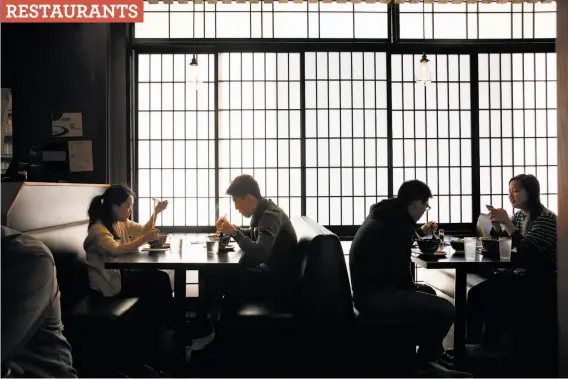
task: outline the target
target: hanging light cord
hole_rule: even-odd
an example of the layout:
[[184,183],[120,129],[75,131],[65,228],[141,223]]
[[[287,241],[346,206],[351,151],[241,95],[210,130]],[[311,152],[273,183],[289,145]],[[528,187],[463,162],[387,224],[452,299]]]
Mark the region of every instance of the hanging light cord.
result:
[[192,17],[193,15],[193,49],[193,58],[196,59],[196,44],[195,29],[196,31],[195,24],[195,1],[192,1],[193,8],[193,12]]

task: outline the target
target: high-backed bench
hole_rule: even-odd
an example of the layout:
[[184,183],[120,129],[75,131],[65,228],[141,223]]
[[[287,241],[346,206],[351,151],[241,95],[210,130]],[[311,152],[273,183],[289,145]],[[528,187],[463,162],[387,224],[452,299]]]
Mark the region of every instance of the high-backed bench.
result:
[[23,182],[6,215],[6,226],[24,233],[41,241],[50,249],[54,257],[61,296],[62,317],[65,328],[64,333],[71,343],[76,362],[80,362],[82,357],[99,364],[104,363],[97,360],[97,350],[110,350],[118,337],[115,333],[122,328],[117,325],[132,316],[138,302],[138,298],[105,298],[90,290],[87,271],[86,254],[83,248],[83,242],[87,234],[88,222],[87,210],[92,197],[103,193],[108,185],[84,184],[68,184]]
[[[380,376],[407,375],[406,369],[411,369],[416,346],[412,334],[401,325],[360,317],[353,306],[349,277],[341,244],[337,236],[305,215],[293,220],[299,244],[299,251],[290,254],[297,254],[302,258],[301,277],[297,290],[294,306],[286,310],[274,308],[272,304],[263,304],[259,302],[243,304],[235,313],[227,316],[230,326],[239,331],[243,324],[248,326],[240,338],[235,340],[237,351],[231,350],[232,358],[239,362],[239,351],[250,352],[242,346],[244,340],[251,338],[265,356],[254,363],[249,359],[250,364],[266,364],[264,375],[304,376]],[[262,326],[259,338],[250,337],[258,326]],[[267,324],[273,327],[266,329]]]

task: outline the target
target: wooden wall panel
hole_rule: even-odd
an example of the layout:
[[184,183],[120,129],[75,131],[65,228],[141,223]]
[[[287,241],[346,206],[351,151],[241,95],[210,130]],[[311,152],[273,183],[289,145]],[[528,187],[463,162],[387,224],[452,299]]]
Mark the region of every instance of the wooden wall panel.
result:
[[561,22],[561,20],[568,20],[568,1],[557,1],[557,39],[556,44],[558,77],[557,75],[558,111],[558,179],[558,201],[558,251],[557,255],[558,267],[558,276],[559,344],[560,348],[559,359],[560,368],[559,377],[568,377],[568,106],[568,60],[568,22]]

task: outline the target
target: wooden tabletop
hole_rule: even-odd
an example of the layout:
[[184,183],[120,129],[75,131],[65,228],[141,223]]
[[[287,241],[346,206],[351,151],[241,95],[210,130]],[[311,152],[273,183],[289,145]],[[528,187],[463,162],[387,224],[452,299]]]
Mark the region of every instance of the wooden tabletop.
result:
[[[152,252],[142,251],[124,255],[120,257],[109,259],[105,264],[105,268],[110,269],[139,269],[144,268],[167,269],[178,269],[183,268],[187,270],[193,270],[214,265],[218,267],[237,264],[241,258],[243,253],[235,242],[230,242],[234,247],[233,251],[211,254],[207,253],[205,246],[205,242],[206,234],[170,234],[169,239],[171,247],[167,252]],[[181,249],[179,248],[180,244],[180,240],[183,240]]]
[[475,268],[481,267],[504,268],[512,267],[515,265],[509,260],[502,260],[498,257],[491,257],[481,254],[479,247],[476,253],[475,260],[466,260],[465,257],[464,252],[456,252],[449,244],[442,249],[447,255],[441,258],[427,259],[423,259],[420,257],[421,253],[419,249],[412,249],[412,261],[419,266],[430,269]]
[[[478,249],[475,260],[466,260],[463,252],[456,252],[449,244],[442,249],[448,254],[443,258],[427,259],[421,259],[420,256],[421,253],[419,249],[412,249],[412,253],[411,257],[413,262],[421,267],[432,269],[452,268],[463,267],[471,268],[472,267],[479,267],[483,266],[497,268],[505,268],[515,266],[512,262],[503,260],[502,262],[499,257],[495,258],[490,258],[481,254]],[[352,241],[341,241],[344,254],[349,254],[349,251]]]

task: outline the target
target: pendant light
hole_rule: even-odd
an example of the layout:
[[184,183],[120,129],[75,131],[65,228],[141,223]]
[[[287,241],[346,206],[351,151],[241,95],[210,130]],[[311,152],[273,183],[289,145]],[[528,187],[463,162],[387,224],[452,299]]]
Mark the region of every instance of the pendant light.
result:
[[431,75],[429,67],[429,59],[427,58],[425,53],[424,53],[420,61],[420,66],[417,73],[416,74],[416,78],[417,78],[416,82],[424,85],[425,86],[430,83],[431,83]]
[[193,55],[190,63],[188,69],[187,78],[187,82],[190,88],[198,91],[203,83],[201,79],[200,70],[198,63],[196,51],[196,47],[195,40],[196,42],[195,31],[195,3],[193,0]]

